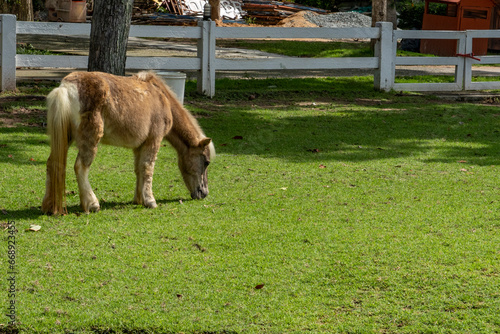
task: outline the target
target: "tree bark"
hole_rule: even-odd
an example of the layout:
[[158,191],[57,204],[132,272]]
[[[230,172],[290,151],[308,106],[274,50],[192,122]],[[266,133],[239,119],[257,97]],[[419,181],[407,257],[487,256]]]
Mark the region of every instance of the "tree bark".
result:
[[217,21],[221,19],[220,14],[220,0],[209,0],[209,4],[211,5],[211,20],[213,21]]
[[32,0],[21,0],[17,1],[9,0],[0,0],[0,13],[16,14],[18,21],[34,21],[33,7]]
[[[372,27],[376,27],[375,26],[377,22],[382,22],[387,20],[387,4],[388,0],[372,0]],[[374,50],[376,41],[376,39],[372,39],[370,45],[372,50]]]
[[372,3],[372,27],[374,27],[377,22],[380,22],[387,21],[387,11],[388,1],[386,0],[373,0]]
[[125,75],[125,70],[127,43],[129,34],[133,4],[133,0],[95,0],[94,9],[91,25],[89,56],[88,70],[105,72],[118,75]]

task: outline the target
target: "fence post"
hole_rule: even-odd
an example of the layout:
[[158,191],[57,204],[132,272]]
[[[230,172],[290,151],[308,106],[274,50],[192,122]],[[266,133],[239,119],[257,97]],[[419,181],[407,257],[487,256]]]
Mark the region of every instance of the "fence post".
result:
[[198,58],[200,58],[201,68],[198,74],[197,87],[199,93],[212,97],[215,95],[215,41],[216,43],[215,32],[216,26],[215,21],[201,21],[197,24],[202,28],[202,34],[201,39],[198,40]]
[[[468,57],[462,57],[462,61],[456,69],[456,79],[457,83],[462,85],[462,90],[472,90],[472,69],[473,59]],[[457,53],[462,54],[473,54],[473,39],[471,33],[465,30],[464,34],[465,36],[458,40]]]
[[393,36],[393,26],[391,22],[377,22],[376,27],[380,29],[380,38],[375,42],[374,55],[379,58],[379,66],[374,75],[374,87],[378,90],[389,91],[393,88],[394,82],[394,58],[396,54],[396,50],[394,49]]
[[0,91],[9,90],[16,90],[16,15],[5,15],[0,15]]

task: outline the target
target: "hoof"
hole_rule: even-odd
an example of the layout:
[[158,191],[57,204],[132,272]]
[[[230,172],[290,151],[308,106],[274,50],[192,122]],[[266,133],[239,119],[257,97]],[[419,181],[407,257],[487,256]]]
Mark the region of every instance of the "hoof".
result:
[[96,203],[92,203],[89,207],[89,211],[92,212],[98,212],[100,210],[100,206],[98,202]]
[[82,207],[86,214],[87,213],[94,212],[98,212],[100,210],[100,206],[98,202],[94,202],[89,205],[88,208],[85,208],[82,204]]
[[157,204],[155,200],[151,201],[148,201],[144,203],[144,206],[148,208],[153,209],[157,207]]

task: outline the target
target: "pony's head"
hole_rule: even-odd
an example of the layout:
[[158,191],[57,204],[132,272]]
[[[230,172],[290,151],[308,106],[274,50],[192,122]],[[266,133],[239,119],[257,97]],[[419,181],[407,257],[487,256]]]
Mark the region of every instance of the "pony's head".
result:
[[207,168],[211,160],[215,155],[215,151],[213,143],[210,138],[204,138],[196,145],[188,148],[184,154],[179,154],[178,164],[185,183],[193,199],[200,199],[205,198],[208,194]]

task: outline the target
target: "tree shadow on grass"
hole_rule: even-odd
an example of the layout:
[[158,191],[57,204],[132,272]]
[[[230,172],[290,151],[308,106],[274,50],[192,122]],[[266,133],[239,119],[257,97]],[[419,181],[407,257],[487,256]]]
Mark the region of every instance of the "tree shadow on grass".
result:
[[[297,101],[291,92],[281,92],[281,98],[269,98],[269,94],[262,91],[265,96],[253,99],[250,103],[233,102],[229,99],[223,102],[217,101],[219,108],[214,108],[199,120],[206,133],[214,139],[218,153],[258,155],[281,158],[296,162],[322,160],[350,161],[356,162],[403,157],[420,156],[422,162],[456,162],[464,159],[468,164],[487,165],[498,165],[500,161],[500,143],[498,139],[500,128],[500,115],[496,106],[449,102],[421,96],[401,97],[394,93],[363,93],[361,99],[351,95],[348,99],[338,99],[335,89],[328,91],[323,81],[303,85],[311,91],[311,99]],[[285,93],[291,97],[289,101],[282,99]],[[265,113],[253,112],[259,108]],[[270,95],[278,96],[272,91]]]
[[45,129],[33,127],[11,127],[9,128],[0,128],[0,163],[6,163],[18,165],[45,165],[46,161],[44,160],[41,161],[34,158],[26,152],[33,151],[33,148],[37,149],[41,145],[45,145],[49,148],[49,143],[48,138],[41,139],[39,135],[44,133]]

